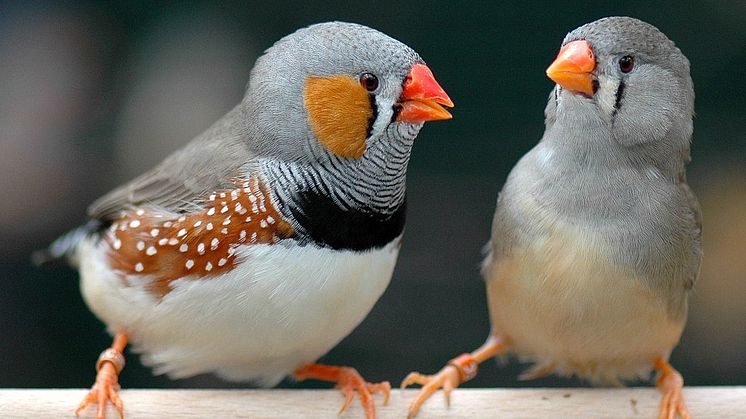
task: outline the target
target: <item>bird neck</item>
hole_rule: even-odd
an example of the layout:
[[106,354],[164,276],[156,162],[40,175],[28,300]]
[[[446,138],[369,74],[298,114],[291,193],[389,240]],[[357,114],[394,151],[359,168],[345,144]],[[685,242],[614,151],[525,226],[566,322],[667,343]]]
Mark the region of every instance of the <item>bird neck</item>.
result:
[[595,104],[587,103],[575,103],[575,106],[558,106],[555,117],[548,124],[542,140],[544,146],[550,148],[556,156],[564,161],[573,162],[572,166],[592,171],[595,169],[604,172],[618,168],[630,168],[643,172],[656,171],[663,178],[676,182],[683,170],[688,153],[691,124],[687,126],[675,123],[663,137],[647,142],[634,142],[626,141],[625,134],[614,123],[614,115],[602,115]]
[[312,163],[283,161],[274,159],[261,160],[262,171],[273,187],[273,194],[281,211],[294,225],[298,234],[296,239],[313,242],[319,246],[353,250],[364,250],[383,247],[402,234],[405,218],[406,171],[414,136],[399,135],[397,124],[392,124],[387,132],[388,138],[381,138],[369,144],[363,157],[357,160],[340,158],[328,153],[316,156]]

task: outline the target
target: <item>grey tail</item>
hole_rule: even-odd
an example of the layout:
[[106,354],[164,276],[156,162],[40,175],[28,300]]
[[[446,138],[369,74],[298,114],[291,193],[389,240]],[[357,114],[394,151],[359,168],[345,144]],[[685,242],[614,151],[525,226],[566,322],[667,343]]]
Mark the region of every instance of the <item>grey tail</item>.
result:
[[40,250],[34,251],[31,256],[32,263],[37,266],[51,265],[61,263],[72,265],[77,265],[75,258],[75,252],[80,242],[88,236],[101,230],[105,225],[99,220],[92,219],[85,224],[78,227],[64,234],[51,243],[48,248]]

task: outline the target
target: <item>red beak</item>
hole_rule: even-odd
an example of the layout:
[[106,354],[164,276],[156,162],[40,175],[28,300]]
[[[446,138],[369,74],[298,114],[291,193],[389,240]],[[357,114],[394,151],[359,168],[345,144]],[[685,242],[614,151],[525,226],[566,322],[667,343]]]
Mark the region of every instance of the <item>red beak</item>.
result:
[[557,57],[551,65],[547,68],[546,73],[548,77],[564,88],[574,92],[582,93],[591,98],[594,94],[594,90],[593,83],[594,79],[592,73],[596,66],[595,58],[590,43],[585,40],[576,40],[568,43],[561,48]]
[[451,119],[452,115],[445,109],[441,105],[449,107],[454,107],[453,103],[440,85],[436,81],[430,69],[425,64],[415,64],[410,71],[403,86],[401,108],[396,119],[397,121],[415,123],[437,120],[442,120]]

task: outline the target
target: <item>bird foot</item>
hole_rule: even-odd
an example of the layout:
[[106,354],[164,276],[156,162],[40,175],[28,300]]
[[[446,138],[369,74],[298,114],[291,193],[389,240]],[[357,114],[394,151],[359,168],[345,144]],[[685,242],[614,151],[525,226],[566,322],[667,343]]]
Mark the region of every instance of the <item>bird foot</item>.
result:
[[658,419],[674,419],[678,416],[682,419],[690,419],[691,417],[684,403],[683,394],[683,387],[684,383],[683,378],[667,361],[660,359],[656,362],[656,368],[661,373],[657,380],[657,386],[663,394],[659,412]]
[[391,387],[389,382],[385,381],[378,383],[368,383],[364,379],[354,368],[331,366],[316,364],[310,364],[296,370],[292,376],[298,381],[311,378],[327,381],[336,382],[336,388],[341,390],[345,398],[344,402],[339,412],[340,416],[348,408],[353,399],[356,391],[360,398],[361,403],[367,419],[375,419],[376,415],[372,394],[380,393],[384,393],[384,406],[389,400]]
[[408,374],[401,384],[402,390],[412,384],[418,384],[423,386],[420,392],[410,405],[408,413],[408,418],[414,418],[426,400],[430,398],[437,390],[443,388],[446,404],[450,408],[450,396],[452,391],[462,383],[471,379],[476,376],[478,369],[478,363],[471,354],[465,353],[453,359],[437,373],[433,375],[425,375],[415,372]]
[[[106,418],[107,403],[111,402],[117,410],[121,419],[123,419],[123,404],[117,393],[120,388],[118,381],[118,373],[122,370],[117,365],[123,366],[123,358],[120,352],[115,354],[113,348],[109,348],[101,354],[98,364],[99,366],[95,383],[76,409],[74,414],[78,415],[89,405],[93,403],[97,404],[97,408],[96,419],[102,419]],[[110,355],[121,357],[122,363],[118,364],[108,358],[106,358]]]
[[75,411],[76,417],[88,406],[92,403],[97,404],[96,419],[105,419],[107,410],[108,403],[112,403],[119,413],[120,419],[123,419],[124,413],[123,404],[118,394],[120,387],[118,381],[118,377],[125,365],[125,360],[123,354],[128,338],[124,333],[118,333],[115,337],[112,347],[105,350],[100,354],[96,364],[97,373],[95,383],[84,398],[79,404]]

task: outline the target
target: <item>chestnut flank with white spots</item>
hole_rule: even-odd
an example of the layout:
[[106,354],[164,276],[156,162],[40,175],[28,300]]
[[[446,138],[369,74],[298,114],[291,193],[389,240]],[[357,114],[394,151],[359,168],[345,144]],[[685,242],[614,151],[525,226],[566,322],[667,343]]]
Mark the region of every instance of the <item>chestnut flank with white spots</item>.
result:
[[[248,181],[238,183],[236,189],[211,193],[200,211],[175,216],[140,208],[123,214],[104,235],[104,240],[108,243],[111,266],[116,270],[127,275],[147,275],[152,279],[147,286],[148,291],[160,299],[171,291],[170,282],[187,276],[199,278],[213,277],[233,269],[237,263],[235,247],[241,245],[275,243],[294,234],[293,229],[272,204],[268,190],[255,176]],[[250,208],[254,216],[246,216]],[[218,231],[215,226],[221,227]]]

